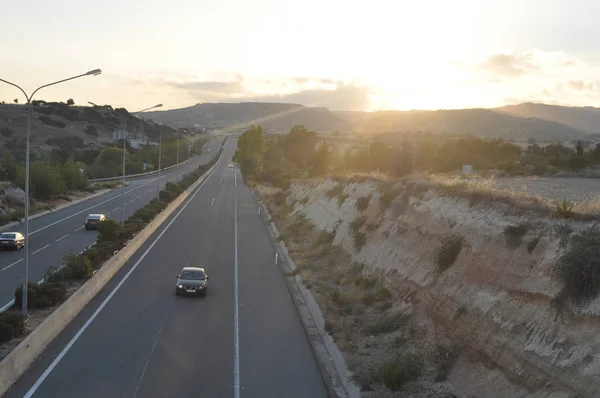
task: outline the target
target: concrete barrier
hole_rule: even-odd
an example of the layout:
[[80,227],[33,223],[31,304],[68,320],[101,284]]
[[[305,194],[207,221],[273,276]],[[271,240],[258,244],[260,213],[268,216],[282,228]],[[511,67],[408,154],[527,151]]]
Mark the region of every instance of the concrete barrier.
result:
[[32,363],[58,335],[64,329],[123,266],[140,247],[189,196],[212,172],[222,161],[224,154],[223,151],[216,163],[200,178],[173,201],[141,231],[122,249],[110,259],[88,280],[33,331],[6,357],[0,363],[0,397],[4,394],[10,387],[29,367]]

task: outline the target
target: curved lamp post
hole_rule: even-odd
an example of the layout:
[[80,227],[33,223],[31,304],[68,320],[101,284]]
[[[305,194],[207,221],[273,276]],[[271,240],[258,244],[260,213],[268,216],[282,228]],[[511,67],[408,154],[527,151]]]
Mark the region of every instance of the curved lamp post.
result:
[[[124,225],[125,217],[124,219],[125,199],[125,179],[126,149],[126,141],[125,137],[126,125],[127,121],[131,115],[137,114],[143,112],[153,109],[158,108],[163,106],[162,104],[158,104],[152,107],[147,108],[142,110],[130,113],[127,118],[106,105],[102,106],[96,104],[88,101],[88,103],[96,107],[101,107],[106,109],[117,115],[121,119],[122,125],[122,130],[121,137],[123,141],[122,169],[122,189],[121,222],[121,229],[124,230]],[[140,120],[141,123],[141,117]]]
[[32,110],[32,101],[33,97],[40,89],[86,76],[94,76],[99,75],[102,73],[101,69],[94,69],[86,73],[50,83],[41,86],[36,89],[29,95],[18,85],[2,79],[0,81],[15,87],[21,91],[27,100],[28,112],[26,148],[25,173],[25,193],[26,193],[24,214],[26,231],[25,232],[25,237],[26,241],[25,248],[25,277],[22,292],[22,313],[27,315],[27,293],[29,258],[28,242],[29,234],[29,188],[30,184],[29,177],[30,133]]

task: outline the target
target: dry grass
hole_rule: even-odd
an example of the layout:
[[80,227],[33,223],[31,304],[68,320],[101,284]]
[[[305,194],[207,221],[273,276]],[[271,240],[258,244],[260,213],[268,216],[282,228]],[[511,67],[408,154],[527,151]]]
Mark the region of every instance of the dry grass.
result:
[[[400,300],[399,294],[386,286],[383,279],[368,272],[364,265],[353,261],[352,257],[340,247],[332,245],[334,234],[326,231],[315,233],[313,225],[297,213],[292,213],[288,207],[277,203],[278,194],[272,191],[263,197],[280,233],[284,235],[287,248],[297,267],[296,273],[302,277],[305,284],[313,293],[323,312],[326,330],[333,338],[346,357],[349,364],[355,373],[354,379],[363,391],[390,391],[385,386],[382,375],[384,366],[400,357],[406,348],[405,344],[399,345],[398,341],[407,341],[410,334],[410,316],[393,309],[393,304]],[[365,225],[365,218],[358,217],[354,227],[357,231]]]

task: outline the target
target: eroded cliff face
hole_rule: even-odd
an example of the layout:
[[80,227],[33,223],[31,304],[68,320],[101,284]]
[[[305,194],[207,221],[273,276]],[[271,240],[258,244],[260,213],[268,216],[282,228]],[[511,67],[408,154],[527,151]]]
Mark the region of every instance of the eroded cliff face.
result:
[[[319,229],[331,232],[334,246],[339,246],[354,260],[365,265],[366,271],[380,276],[395,294],[394,308],[404,307],[411,316],[412,337],[423,347],[445,345],[456,347],[456,355],[446,376],[437,378],[436,382],[443,382],[446,390],[461,397],[600,397],[600,298],[582,307],[567,305],[559,312],[550,304],[562,288],[562,282],[555,276],[554,265],[569,243],[569,235],[590,229],[590,223],[542,216],[534,211],[519,211],[489,199],[476,202],[447,195],[429,186],[426,181],[406,181],[393,184],[370,180],[343,183],[328,181],[296,181],[286,193],[286,203],[293,214],[302,214]],[[439,270],[438,250],[448,238],[458,239],[461,245],[460,253],[446,270]],[[349,356],[356,355],[360,344],[342,350]],[[263,196],[273,198],[274,191],[264,190]]]

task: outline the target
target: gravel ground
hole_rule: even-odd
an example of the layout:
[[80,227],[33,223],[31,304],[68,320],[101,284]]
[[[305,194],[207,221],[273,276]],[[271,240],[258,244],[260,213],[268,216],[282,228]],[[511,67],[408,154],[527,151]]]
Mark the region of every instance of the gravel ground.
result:
[[552,178],[522,177],[514,178],[496,177],[494,186],[497,188],[523,192],[544,197],[550,199],[560,200],[565,199],[576,202],[588,200],[589,201],[596,201],[600,200],[600,179],[582,178]]

